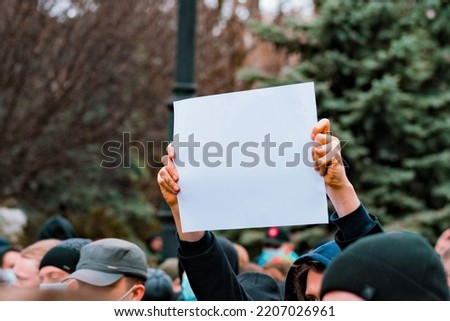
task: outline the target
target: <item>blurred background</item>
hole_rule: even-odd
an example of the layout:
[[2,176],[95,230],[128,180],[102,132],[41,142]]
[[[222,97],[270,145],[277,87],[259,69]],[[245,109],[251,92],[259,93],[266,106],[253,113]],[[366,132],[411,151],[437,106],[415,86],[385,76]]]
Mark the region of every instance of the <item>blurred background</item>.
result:
[[[91,238],[118,237],[144,244],[148,234],[162,231],[161,217],[162,199],[156,181],[157,163],[162,155],[170,126],[170,104],[175,80],[178,16],[178,0],[1,0],[0,6],[0,234],[21,245],[34,243],[39,228],[50,215],[58,214],[68,219],[80,236]],[[367,208],[380,219],[387,229],[405,229],[419,231],[433,243],[450,222],[450,6],[447,0],[400,1],[245,0],[196,0],[195,55],[195,80],[197,96],[309,81],[315,81],[319,117],[331,118],[334,134],[347,143],[343,151],[349,177]],[[102,169],[102,145],[109,141],[124,141],[123,133],[129,133],[130,141],[153,142],[154,146],[144,154],[135,150],[122,155],[129,165]],[[322,226],[290,227],[297,249],[301,252],[333,234],[334,227]],[[265,231],[253,229],[218,232],[248,248],[252,255],[256,254]]]

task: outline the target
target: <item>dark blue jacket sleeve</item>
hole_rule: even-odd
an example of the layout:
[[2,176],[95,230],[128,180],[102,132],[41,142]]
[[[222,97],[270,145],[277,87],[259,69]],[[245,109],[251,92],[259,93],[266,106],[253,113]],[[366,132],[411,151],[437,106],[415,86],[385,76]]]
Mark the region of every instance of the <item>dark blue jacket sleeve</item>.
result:
[[368,212],[362,203],[357,209],[351,213],[341,218],[335,212],[331,215],[330,220],[338,229],[335,235],[335,240],[342,251],[348,246],[360,238],[370,235],[383,232],[382,226],[376,217]]
[[179,241],[178,254],[181,263],[188,277],[190,285],[198,301],[249,301],[251,300],[241,286],[223,250],[212,233],[206,232],[204,237],[197,242],[189,242]]

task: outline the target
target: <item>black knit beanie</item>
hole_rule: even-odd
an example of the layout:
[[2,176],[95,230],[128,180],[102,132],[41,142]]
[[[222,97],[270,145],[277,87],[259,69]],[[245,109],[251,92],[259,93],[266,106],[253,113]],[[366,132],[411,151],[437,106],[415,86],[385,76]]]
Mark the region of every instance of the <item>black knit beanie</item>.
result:
[[148,278],[145,283],[145,291],[144,295],[140,301],[171,301],[174,295],[171,277],[163,271],[159,269],[153,268],[147,269],[148,274]]
[[63,241],[58,244],[52,248],[45,254],[40,263],[39,269],[40,269],[46,266],[53,266],[58,268],[66,272],[71,273],[75,272],[78,261],[79,261],[81,248],[85,245],[90,243],[92,241],[90,239],[76,238],[72,238]]
[[244,272],[237,275],[237,279],[248,295],[252,300],[257,301],[282,301],[283,299],[281,293],[280,288],[275,280],[270,276],[264,273],[256,272]]
[[65,240],[71,238],[77,238],[73,225],[68,220],[60,215],[54,215],[49,218],[43,223],[39,229],[38,234],[38,239],[41,240],[53,238],[61,240]]
[[3,263],[3,257],[6,253],[10,251],[14,251],[19,252],[19,250],[15,249],[9,242],[8,240],[2,237],[0,237],[0,269]]
[[422,237],[416,234],[407,232],[396,232],[385,234],[378,234],[365,237],[347,248],[326,268],[321,290],[321,297],[332,291],[346,291],[357,295],[366,300],[387,301],[449,300],[449,296],[444,269],[438,256],[428,242]]

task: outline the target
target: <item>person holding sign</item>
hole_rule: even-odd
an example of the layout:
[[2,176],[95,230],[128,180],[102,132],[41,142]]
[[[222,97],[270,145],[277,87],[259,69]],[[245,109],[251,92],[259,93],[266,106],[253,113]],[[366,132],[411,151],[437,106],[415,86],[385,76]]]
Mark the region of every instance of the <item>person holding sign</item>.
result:
[[[172,212],[177,229],[179,240],[178,256],[189,278],[191,286],[198,300],[253,300],[241,285],[212,233],[207,231],[183,232],[181,222],[177,196],[180,191],[178,171],[175,166],[174,161],[176,157],[173,146],[167,148],[168,155],[163,157],[164,167],[159,171],[157,179],[162,194]],[[311,133],[311,138],[315,145],[312,149],[312,156],[314,161],[315,169],[324,179],[327,194],[334,207],[336,212],[331,215],[331,222],[335,224],[338,229],[335,235],[335,241],[341,250],[360,238],[369,235],[382,232],[382,229],[378,221],[373,215],[369,214],[359,199],[352,185],[346,175],[341,156],[339,139],[331,134],[330,123],[328,119],[322,119],[313,126]],[[286,279],[286,299],[299,299],[303,296],[293,294],[297,288],[293,283],[298,278],[292,277]],[[323,276],[323,271],[314,271],[310,269],[311,273],[316,272],[311,281],[315,283],[316,293],[309,293],[309,298],[320,298],[320,286]],[[294,269],[290,274],[295,275]],[[294,265],[293,269],[299,268]]]

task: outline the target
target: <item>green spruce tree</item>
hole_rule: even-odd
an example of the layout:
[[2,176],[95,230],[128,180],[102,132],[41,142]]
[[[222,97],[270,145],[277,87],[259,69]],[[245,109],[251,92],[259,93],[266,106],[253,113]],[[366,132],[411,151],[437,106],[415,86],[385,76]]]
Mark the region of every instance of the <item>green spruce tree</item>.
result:
[[327,117],[331,119],[335,135],[349,142],[342,151],[349,166],[347,171],[361,198],[368,207],[386,223],[403,221],[412,214],[420,224],[408,226],[423,232],[425,228],[435,229],[428,236],[432,240],[443,227],[438,225],[450,217],[450,6],[447,0],[405,1],[341,1],[323,1],[318,8],[316,20],[309,24],[287,19],[282,26],[266,25],[254,22],[248,25],[255,34],[292,54],[300,54],[300,62],[283,73],[273,77],[243,70],[240,75],[243,79],[263,86],[311,81],[315,81],[319,117]]

